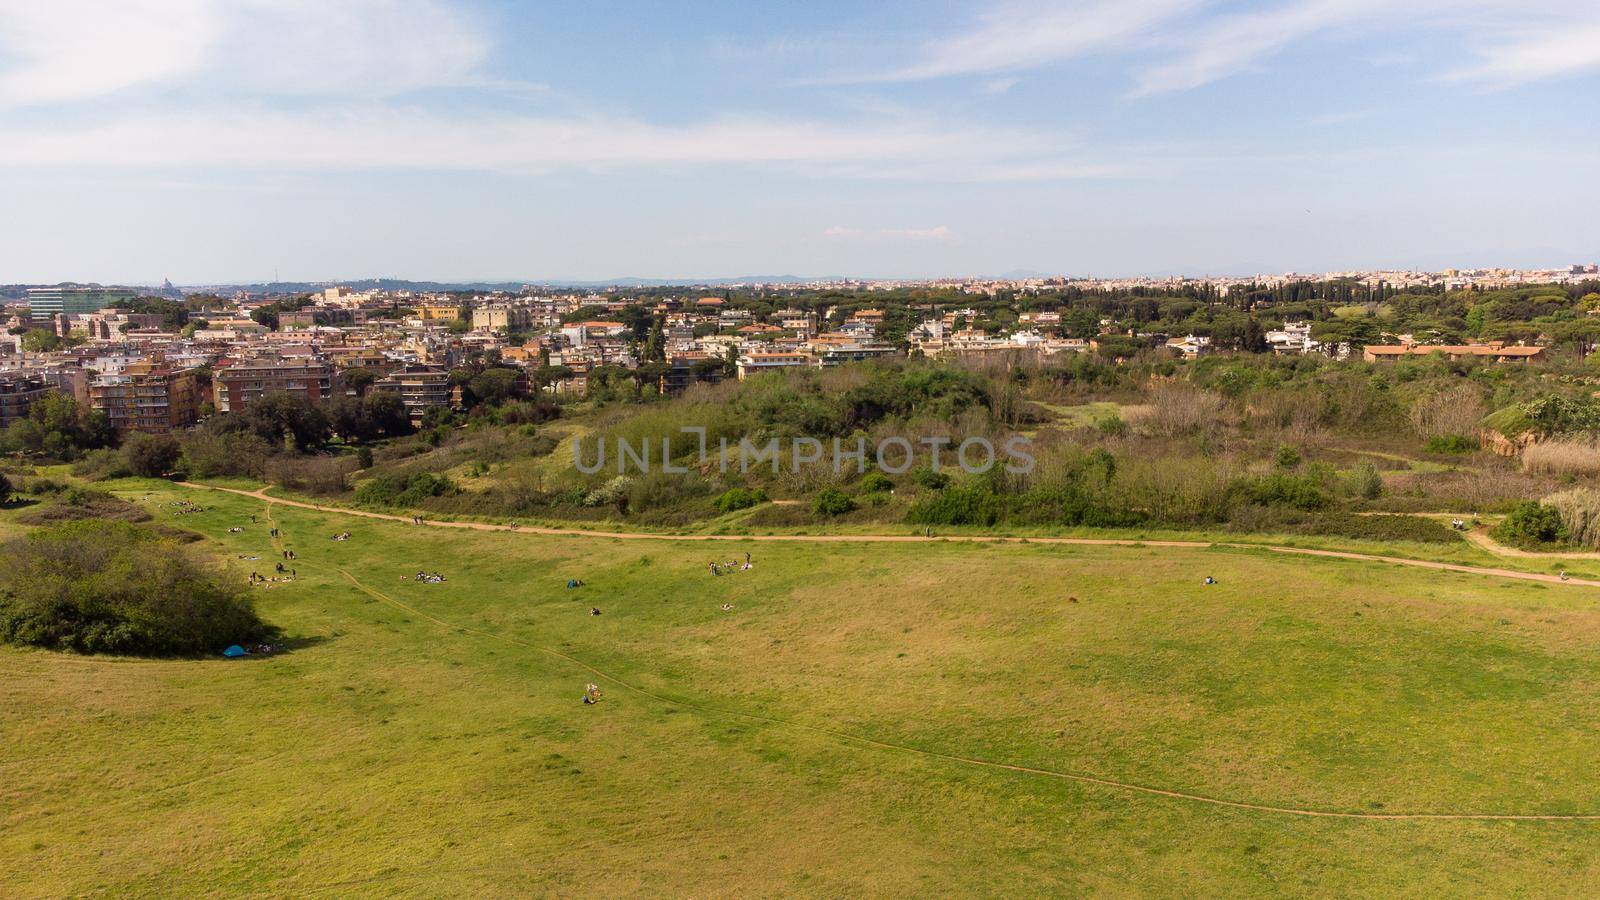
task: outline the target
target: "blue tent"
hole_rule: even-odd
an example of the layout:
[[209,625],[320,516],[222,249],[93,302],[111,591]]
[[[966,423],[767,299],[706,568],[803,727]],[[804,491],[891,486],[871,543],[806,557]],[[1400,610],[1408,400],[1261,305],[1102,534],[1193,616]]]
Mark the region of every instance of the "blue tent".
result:
[[245,656],[247,653],[240,645],[232,645],[222,652],[224,656],[230,658],[237,658]]

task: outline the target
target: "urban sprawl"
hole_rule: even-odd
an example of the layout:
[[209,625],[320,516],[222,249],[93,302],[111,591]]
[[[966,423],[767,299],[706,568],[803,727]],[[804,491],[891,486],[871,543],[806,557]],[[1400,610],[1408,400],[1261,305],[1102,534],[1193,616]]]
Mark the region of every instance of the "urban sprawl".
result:
[[[534,285],[512,292],[361,290],[337,283],[295,293],[223,287],[143,290],[74,285],[16,288],[0,313],[0,428],[24,416],[35,400],[57,390],[102,413],[118,431],[169,433],[211,414],[243,410],[264,395],[283,392],[317,402],[364,387],[396,393],[413,421],[462,402],[453,370],[487,362],[514,369],[534,393],[585,395],[592,380],[622,375],[669,394],[696,383],[784,368],[823,367],[899,355],[938,357],[1037,355],[1102,351],[1106,342],[1197,357],[1214,350],[1212,335],[1151,333],[1109,318],[1084,318],[1082,310],[1050,301],[1066,292],[1199,296],[1211,300],[1299,284],[1330,283],[1369,299],[1406,291],[1467,291],[1595,281],[1600,268],[1587,264],[1546,270],[1487,269],[1434,272],[1353,272],[1224,278],[841,280],[575,291]],[[1360,354],[1371,361],[1432,352],[1513,362],[1538,361],[1544,353],[1537,340],[1454,343],[1424,335],[1380,335],[1386,343],[1318,340],[1311,322],[1287,319],[1259,336],[1259,348],[1278,353]],[[1003,322],[960,301],[1009,304]]]

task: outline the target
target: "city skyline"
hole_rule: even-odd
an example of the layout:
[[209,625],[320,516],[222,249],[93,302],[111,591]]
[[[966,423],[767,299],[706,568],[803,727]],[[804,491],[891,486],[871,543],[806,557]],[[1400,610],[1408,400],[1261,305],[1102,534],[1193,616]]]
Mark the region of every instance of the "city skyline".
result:
[[490,2],[358,0],[330,8],[298,0],[23,3],[0,1],[0,188],[12,213],[0,228],[0,280],[13,282],[198,283],[333,280],[371,274],[418,280],[598,281],[634,277],[682,281],[759,274],[871,278],[983,277],[1021,270],[1132,275],[1558,266],[1600,257],[1587,212],[1600,197],[1600,162],[1583,149],[1599,135],[1600,11],[1573,0],[1420,2],[1399,13],[1370,0],[1239,3],[1160,0],[1055,3],[809,4],[799,9],[750,9],[738,4],[612,4],[602,11]]

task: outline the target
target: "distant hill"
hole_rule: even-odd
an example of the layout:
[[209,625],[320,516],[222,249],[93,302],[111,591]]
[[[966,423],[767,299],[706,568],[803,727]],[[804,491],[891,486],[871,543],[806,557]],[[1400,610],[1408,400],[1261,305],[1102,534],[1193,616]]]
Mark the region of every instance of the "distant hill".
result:
[[268,293],[298,293],[318,291],[333,285],[342,285],[357,290],[411,291],[418,292],[467,291],[518,291],[526,284],[542,287],[596,289],[609,287],[636,288],[689,286],[719,286],[754,283],[779,284],[796,284],[820,279],[789,275],[753,275],[748,276],[702,279],[685,279],[626,277],[598,280],[531,279],[523,281],[416,281],[400,279],[378,278],[308,282],[304,281],[237,283],[219,283],[184,285],[183,290],[190,292],[221,290],[243,290]]

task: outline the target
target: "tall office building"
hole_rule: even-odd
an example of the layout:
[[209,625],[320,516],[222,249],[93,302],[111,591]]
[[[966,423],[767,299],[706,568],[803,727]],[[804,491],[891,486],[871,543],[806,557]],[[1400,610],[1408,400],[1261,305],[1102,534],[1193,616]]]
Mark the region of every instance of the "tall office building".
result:
[[133,291],[122,289],[111,289],[95,287],[49,287],[29,289],[27,293],[32,319],[35,323],[48,321],[55,315],[73,315],[96,312],[130,302],[137,296]]

